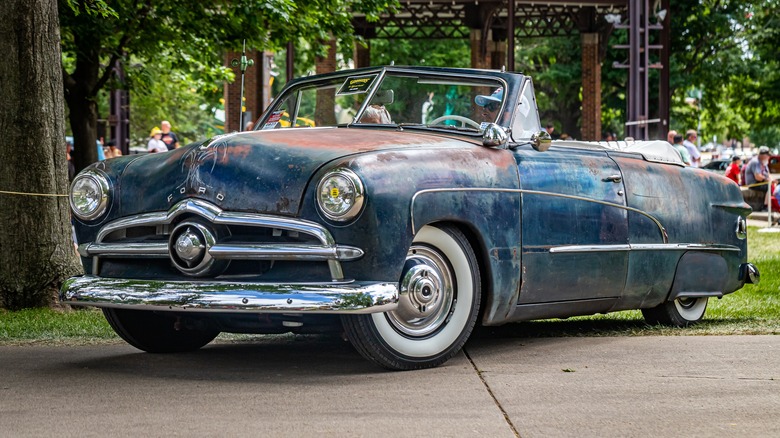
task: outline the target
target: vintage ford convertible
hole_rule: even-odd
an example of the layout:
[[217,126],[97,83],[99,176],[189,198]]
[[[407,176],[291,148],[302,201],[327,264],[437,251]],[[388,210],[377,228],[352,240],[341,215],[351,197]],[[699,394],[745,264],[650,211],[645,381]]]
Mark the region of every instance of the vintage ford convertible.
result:
[[254,131],[228,134],[161,154],[126,156],[98,163],[81,172],[72,184],[70,198],[85,275],[68,280],[61,290],[61,301],[73,305],[101,307],[113,329],[130,344],[149,353],[198,350],[221,332],[268,333],[342,330],[362,355],[384,367],[402,370],[438,366],[460,351],[477,322],[489,326],[527,320],[641,309],[648,322],[684,326],[702,319],[709,299],[725,295],[759,279],[757,268],[747,262],[746,217],[750,212],[737,185],[719,175],[684,166],[677,152],[664,142],[552,142],[541,128],[531,77],[498,71],[400,67],[378,67],[302,78],[291,82],[260,119]]

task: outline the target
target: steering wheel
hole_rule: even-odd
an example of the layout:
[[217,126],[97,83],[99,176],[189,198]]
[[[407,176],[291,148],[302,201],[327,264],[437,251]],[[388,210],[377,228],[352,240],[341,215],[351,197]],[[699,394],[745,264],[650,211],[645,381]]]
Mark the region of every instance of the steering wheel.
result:
[[435,119],[428,124],[431,125],[435,125],[447,120],[453,120],[457,121],[461,123],[461,128],[465,128],[467,124],[468,125],[478,130],[481,128],[480,124],[473,120],[469,118],[463,116],[455,115],[445,115]]

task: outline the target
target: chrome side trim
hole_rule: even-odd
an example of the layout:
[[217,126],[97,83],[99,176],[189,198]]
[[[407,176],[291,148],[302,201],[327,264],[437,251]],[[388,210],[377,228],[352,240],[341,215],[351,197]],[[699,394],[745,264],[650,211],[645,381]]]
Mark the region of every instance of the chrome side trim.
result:
[[740,252],[741,250],[739,247],[731,245],[719,244],[709,244],[687,243],[673,243],[669,244],[632,244],[631,246],[632,250],[682,250],[705,251],[723,251]]
[[551,253],[580,253],[603,252],[631,251],[631,245],[570,245],[568,246],[551,247],[549,251]]
[[71,305],[165,311],[193,311],[197,312],[220,311],[259,313],[283,313],[298,312],[343,314],[341,313],[361,314],[391,311],[396,309],[399,295],[397,283],[383,282],[343,282],[322,284],[298,283],[278,284],[235,282],[201,282],[115,279],[89,276],[68,279],[61,288],[60,301]]
[[668,236],[666,230],[658,219],[646,212],[635,208],[613,203],[580,196],[562,194],[558,193],[532,190],[518,189],[484,188],[440,188],[436,189],[426,189],[418,191],[413,195],[410,207],[410,212],[412,233],[416,235],[416,226],[414,220],[414,204],[418,196],[425,193],[446,192],[460,192],[464,191],[473,192],[497,192],[527,194],[531,194],[564,198],[596,203],[638,213],[648,218],[655,223],[659,229],[664,244],[668,243]]
[[739,247],[730,245],[710,244],[680,243],[674,243],[670,244],[640,244],[618,245],[574,245],[554,247],[550,249],[550,253],[578,253],[601,252],[632,251],[686,251],[690,250],[701,251],[728,251],[737,252],[741,251]]

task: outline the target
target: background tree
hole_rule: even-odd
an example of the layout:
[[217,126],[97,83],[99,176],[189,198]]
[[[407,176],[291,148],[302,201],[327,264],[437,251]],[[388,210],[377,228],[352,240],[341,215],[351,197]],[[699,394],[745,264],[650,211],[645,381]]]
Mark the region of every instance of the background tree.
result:
[[[70,126],[74,137],[74,162],[78,171],[96,160],[95,142],[97,135],[97,98],[114,76],[115,69],[120,62],[125,66],[134,62],[148,66],[166,56],[173,70],[189,72],[199,65],[221,66],[221,51],[228,48],[238,49],[245,38],[248,46],[258,49],[276,49],[299,37],[312,41],[326,40],[332,35],[348,45],[353,39],[351,20],[353,12],[365,14],[371,19],[395,2],[388,0],[312,0],[301,2],[290,0],[192,0],[185,2],[174,0],[160,0],[153,2],[140,2],[132,0],[59,0],[59,11],[62,28],[63,58],[70,61],[63,65],[65,96],[69,111]],[[176,126],[176,108],[168,108],[170,121]]]
[[574,138],[581,138],[581,110],[582,106],[581,51],[579,34],[572,37],[538,38],[525,38],[518,41],[516,55],[517,70],[525,74],[532,76],[542,124],[554,123],[556,135],[565,133]]
[[[5,0],[0,3],[0,52],[6,57],[0,64],[0,130],[2,137],[0,144],[0,204],[0,307],[15,309],[49,304],[64,279],[80,271],[71,237],[68,201],[66,197],[50,195],[67,194],[67,168],[64,138],[64,111],[60,62],[59,27],[55,0]],[[42,194],[46,196],[33,196],[28,194]]]

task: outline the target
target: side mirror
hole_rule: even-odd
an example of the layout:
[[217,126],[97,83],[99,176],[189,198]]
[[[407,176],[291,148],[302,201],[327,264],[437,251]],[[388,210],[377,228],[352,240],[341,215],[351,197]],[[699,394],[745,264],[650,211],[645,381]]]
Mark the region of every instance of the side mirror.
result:
[[506,145],[508,141],[508,133],[500,126],[494,123],[487,123],[483,130],[482,138],[483,142],[483,146],[488,147],[502,147]]
[[551,145],[552,139],[549,133],[544,130],[542,130],[535,133],[531,136],[531,144],[534,149],[540,152],[546,151]]

